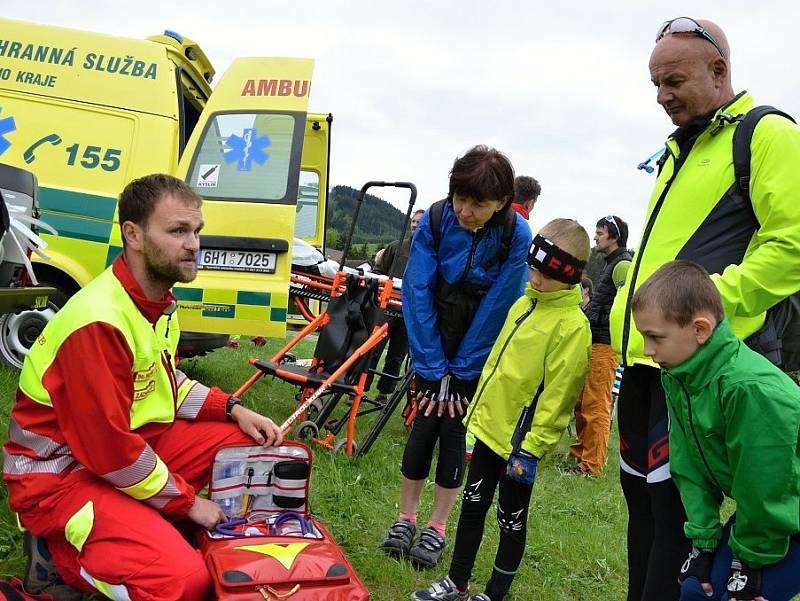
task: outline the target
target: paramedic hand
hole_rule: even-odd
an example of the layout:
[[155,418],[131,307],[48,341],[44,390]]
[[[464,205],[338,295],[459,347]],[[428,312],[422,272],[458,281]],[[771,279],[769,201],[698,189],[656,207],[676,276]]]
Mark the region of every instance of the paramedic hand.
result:
[[415,374],[414,382],[416,394],[416,398],[418,405],[418,411],[424,411],[424,416],[429,416],[436,406],[435,400],[438,398],[441,382],[428,380],[422,377],[418,374]]
[[241,405],[235,405],[231,411],[231,418],[239,427],[244,433],[250,436],[259,444],[266,447],[281,445],[283,438],[283,433],[279,427],[270,419],[255,412]]
[[217,503],[208,499],[202,497],[196,496],[194,502],[187,515],[189,519],[208,530],[212,529],[219,523],[227,521],[227,518],[220,507]]
[[711,584],[711,570],[715,554],[715,549],[700,549],[693,547],[687,559],[682,566],[680,572],[678,579],[682,585],[688,577],[695,577],[699,582],[704,593],[708,596],[713,596],[713,588]]
[[531,486],[534,484],[539,458],[522,450],[516,453],[512,453],[509,458],[506,471],[509,478],[517,482]]
[[750,567],[733,557],[731,565],[731,574],[727,584],[728,597],[729,601],[766,601],[761,595],[761,568]]
[[472,399],[468,397],[468,389],[473,388],[476,383],[476,380],[464,380],[452,374],[450,375],[447,405],[447,410],[451,418],[455,418],[456,414],[460,416],[464,415],[468,406]]

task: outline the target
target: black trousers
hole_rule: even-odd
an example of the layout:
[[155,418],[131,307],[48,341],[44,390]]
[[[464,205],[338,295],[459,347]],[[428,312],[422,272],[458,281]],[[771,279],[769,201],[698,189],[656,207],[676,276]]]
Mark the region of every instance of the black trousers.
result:
[[[388,347],[386,357],[382,371],[387,374],[398,376],[402,367],[405,358],[408,352],[408,338],[405,323],[402,317],[389,317],[387,321],[389,328],[387,339],[384,339],[374,355],[376,365],[388,339]],[[379,392],[387,395],[392,393],[396,387],[397,380],[382,375],[378,381],[377,388]]]
[[627,543],[628,547],[628,590],[627,601],[673,601],[681,595],[677,579],[681,566],[690,551],[691,543],[684,535],[683,528],[686,516],[677,488],[669,475],[668,419],[665,395],[657,368],[640,365],[626,367],[622,380],[618,402],[621,465],[620,480],[628,511]]
[[459,588],[465,587],[470,578],[475,559],[483,537],[485,519],[493,500],[495,490],[499,488],[497,518],[500,530],[499,544],[496,554],[492,575],[486,586],[486,594],[494,601],[500,601],[507,593],[521,562],[525,550],[527,527],[527,519],[532,487],[512,480],[506,474],[507,460],[496,454],[478,439],[474,449],[464,492],[449,576]]

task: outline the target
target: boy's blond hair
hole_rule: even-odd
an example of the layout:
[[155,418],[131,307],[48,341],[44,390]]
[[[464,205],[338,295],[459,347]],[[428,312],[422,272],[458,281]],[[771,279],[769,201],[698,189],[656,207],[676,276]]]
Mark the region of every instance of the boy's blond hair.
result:
[[587,261],[590,255],[591,249],[590,239],[588,234],[584,228],[575,220],[563,218],[559,218],[551,221],[541,228],[539,235],[549,240],[562,250],[570,254],[579,260],[583,261]]

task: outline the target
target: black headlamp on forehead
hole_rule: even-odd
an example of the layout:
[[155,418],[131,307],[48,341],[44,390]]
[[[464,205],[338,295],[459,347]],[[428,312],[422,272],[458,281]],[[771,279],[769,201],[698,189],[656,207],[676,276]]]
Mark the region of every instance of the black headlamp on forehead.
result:
[[565,283],[576,284],[580,282],[586,262],[580,260],[558,247],[551,241],[540,235],[535,235],[528,254],[527,263],[529,267],[536,269],[551,278]]

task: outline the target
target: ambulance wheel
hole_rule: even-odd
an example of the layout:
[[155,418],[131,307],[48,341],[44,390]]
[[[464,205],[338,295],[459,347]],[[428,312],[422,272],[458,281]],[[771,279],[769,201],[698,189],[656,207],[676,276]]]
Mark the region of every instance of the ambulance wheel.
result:
[[[346,453],[346,448],[347,438],[337,439],[332,449],[334,453]],[[355,456],[358,450],[358,445],[354,439],[352,447],[352,454]]]
[[295,438],[301,440],[306,440],[319,437],[319,429],[316,423],[312,421],[304,421],[295,429]]
[[46,325],[55,314],[59,307],[50,301],[46,309],[38,310],[31,309],[15,313],[8,313],[0,316],[0,361],[4,364],[11,366],[17,369],[21,369],[25,356]]

